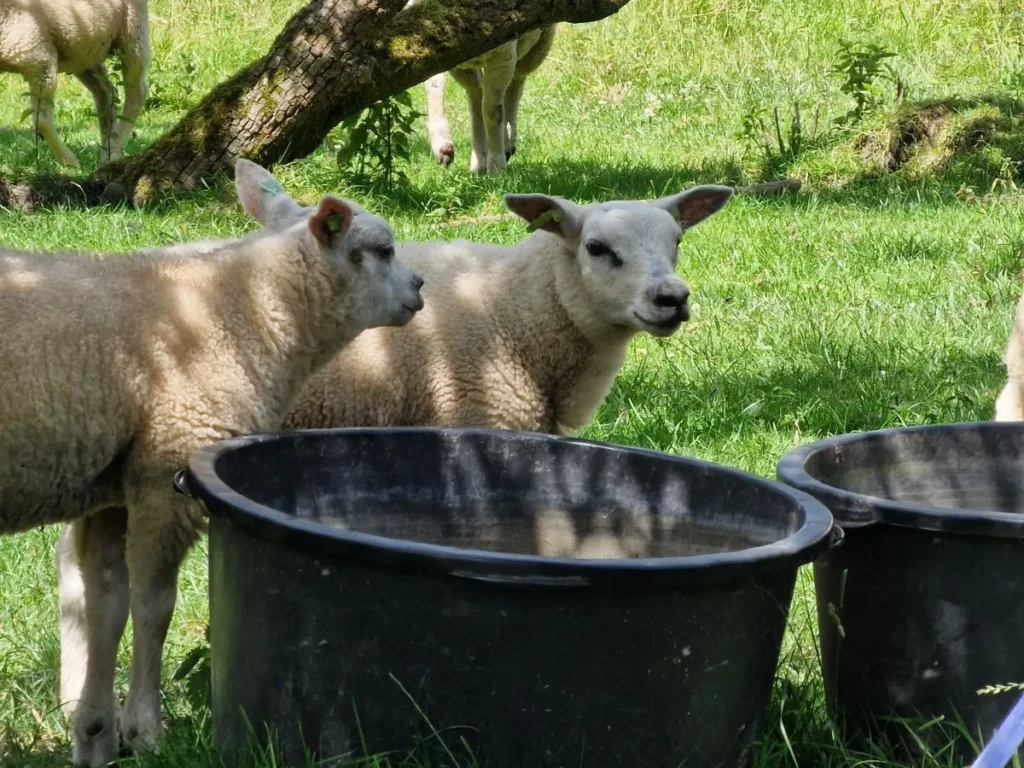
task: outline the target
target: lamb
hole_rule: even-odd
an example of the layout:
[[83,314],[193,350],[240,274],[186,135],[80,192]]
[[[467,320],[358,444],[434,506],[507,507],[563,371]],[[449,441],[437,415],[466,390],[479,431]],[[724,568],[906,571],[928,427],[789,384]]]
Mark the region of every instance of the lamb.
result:
[[1007,379],[995,403],[994,421],[1001,422],[1024,421],[1024,295],[1018,303],[1013,327],[1010,334],[1004,356],[1004,363],[1007,369]]
[[[508,160],[516,150],[518,110],[526,77],[537,69],[549,54],[553,44],[556,29],[554,25],[530,31],[450,70],[451,74],[467,93],[471,122],[472,148],[469,171],[491,173],[505,171]],[[445,74],[441,72],[426,82],[428,134],[433,155],[438,163],[447,168],[454,158],[454,146],[449,125],[444,113]]]
[[[159,689],[163,645],[176,598],[176,577],[182,558],[204,529],[199,506],[173,491],[173,475],[200,446],[227,437],[275,428],[305,378],[367,327],[406,324],[423,306],[420,278],[394,256],[393,236],[386,222],[351,202],[325,195],[310,215],[279,195],[280,188],[261,167],[240,159],[236,165],[236,187],[245,206],[277,221],[278,230],[205,253],[202,258],[168,251],[117,258],[86,255],[0,252],[0,423],[0,533],[11,534],[50,523],[66,523],[57,547],[61,612],[61,697],[73,726],[73,762],[92,768],[116,758],[119,728],[130,748],[153,746],[162,729]],[[115,722],[114,677],[117,649],[130,608],[134,631],[130,688],[119,723]]]
[[[60,141],[53,119],[53,108],[58,72],[71,73],[84,84],[94,98],[101,136],[100,165],[118,157],[126,144],[147,95],[146,72],[150,59],[147,0],[0,0],[0,72],[19,72],[28,83],[34,129],[41,135],[60,163],[76,168],[81,167],[78,158]],[[115,51],[120,59],[125,87],[124,110],[115,127],[115,94],[104,61]]]
[[564,199],[538,194],[505,195],[506,206],[539,230],[514,246],[501,247],[466,242],[398,243],[399,256],[427,278],[426,307],[406,328],[368,330],[308,380],[282,424],[283,429],[374,426],[471,426],[571,434],[588,423],[606,396],[625,358],[630,339],[640,331],[663,337],[673,334],[688,317],[688,285],[674,273],[681,234],[720,209],[734,193],[728,186],[705,185],[650,202],[618,201],[577,205]]

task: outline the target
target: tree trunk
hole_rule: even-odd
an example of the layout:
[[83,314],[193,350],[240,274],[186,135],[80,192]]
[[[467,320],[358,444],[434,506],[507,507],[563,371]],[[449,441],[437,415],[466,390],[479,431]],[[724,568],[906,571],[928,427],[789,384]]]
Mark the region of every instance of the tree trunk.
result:
[[148,201],[158,194],[176,188],[192,189],[200,179],[230,167],[240,155],[265,165],[302,157],[320,145],[330,130],[348,116],[385,97],[389,97],[534,28],[561,21],[577,23],[598,20],[618,11],[628,0],[421,0],[408,8],[408,0],[314,0],[294,15],[278,36],[269,53],[212,90],[179,123],[139,156],[123,159],[98,170],[94,179],[118,184],[125,195],[137,203]]

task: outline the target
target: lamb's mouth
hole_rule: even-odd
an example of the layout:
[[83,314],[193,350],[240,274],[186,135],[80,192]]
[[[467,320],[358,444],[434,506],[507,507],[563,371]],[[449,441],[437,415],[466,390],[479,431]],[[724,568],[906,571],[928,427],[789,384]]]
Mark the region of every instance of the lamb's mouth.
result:
[[633,315],[645,325],[651,327],[661,329],[669,329],[677,327],[689,318],[689,311],[684,307],[667,320],[659,321],[653,321],[642,316],[635,311]]

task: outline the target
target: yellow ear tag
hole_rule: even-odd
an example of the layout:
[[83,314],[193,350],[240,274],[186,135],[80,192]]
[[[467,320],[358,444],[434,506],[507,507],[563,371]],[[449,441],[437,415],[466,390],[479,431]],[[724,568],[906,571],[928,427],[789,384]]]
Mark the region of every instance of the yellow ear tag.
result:
[[550,208],[527,226],[528,232],[533,232],[542,227],[550,221],[554,221],[557,223],[561,223],[562,219],[561,213],[555,208]]

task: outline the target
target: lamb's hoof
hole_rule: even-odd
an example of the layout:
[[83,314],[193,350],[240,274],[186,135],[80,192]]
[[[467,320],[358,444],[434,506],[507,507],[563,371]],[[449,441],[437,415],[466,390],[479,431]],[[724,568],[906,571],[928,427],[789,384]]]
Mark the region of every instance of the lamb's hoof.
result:
[[496,160],[487,164],[487,174],[495,174],[504,173],[507,169],[507,162],[502,156],[500,160]]
[[81,166],[79,161],[75,155],[69,151],[69,152],[58,155],[57,158],[58,162],[62,165],[76,170],[80,170]]
[[99,157],[98,167],[102,167],[120,158],[124,152],[114,149],[110,151],[101,151],[100,158]]
[[450,142],[448,142],[434,150],[434,156],[437,163],[443,167],[448,168],[453,161],[455,153],[454,145]]
[[91,718],[79,718],[73,729],[73,747],[72,762],[75,768],[98,768],[109,764],[118,757],[118,733],[113,719],[96,716]]
[[134,718],[122,710],[119,717],[120,732],[125,748],[134,754],[147,753],[159,753],[158,742],[163,733],[163,727],[158,717],[149,717],[139,713]]

